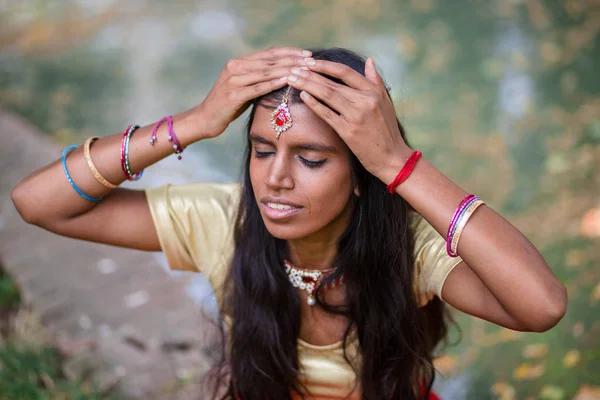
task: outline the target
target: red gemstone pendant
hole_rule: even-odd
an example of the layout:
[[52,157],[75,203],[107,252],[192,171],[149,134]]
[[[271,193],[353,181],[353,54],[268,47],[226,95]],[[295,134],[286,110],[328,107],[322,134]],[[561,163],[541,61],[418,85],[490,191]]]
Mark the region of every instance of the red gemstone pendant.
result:
[[273,112],[271,116],[271,122],[273,129],[277,132],[276,137],[278,139],[281,133],[285,131],[291,127],[293,122],[289,108],[287,103],[288,99],[288,93],[286,93],[280,105]]

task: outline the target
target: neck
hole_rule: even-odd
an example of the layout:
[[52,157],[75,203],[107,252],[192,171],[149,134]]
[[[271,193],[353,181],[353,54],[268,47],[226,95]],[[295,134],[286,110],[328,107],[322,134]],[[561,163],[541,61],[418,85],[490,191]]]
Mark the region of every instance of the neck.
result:
[[287,240],[288,252],[288,260],[296,267],[304,269],[321,270],[325,270],[335,267],[333,263],[338,252],[338,248],[339,240],[349,223],[351,212],[350,205],[338,218],[321,230],[303,238]]
[[320,270],[328,269],[333,267],[333,262],[337,253],[337,240],[333,241],[328,240],[320,241],[312,241],[309,239],[304,238],[288,241],[288,259],[294,266],[305,269]]

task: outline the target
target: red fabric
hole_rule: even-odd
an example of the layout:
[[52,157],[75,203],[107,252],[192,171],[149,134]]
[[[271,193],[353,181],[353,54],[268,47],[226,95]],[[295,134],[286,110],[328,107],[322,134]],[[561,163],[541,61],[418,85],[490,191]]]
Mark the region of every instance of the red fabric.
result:
[[[428,398],[426,399],[421,399],[424,400],[442,400],[437,394],[432,391],[431,391]],[[420,394],[422,398],[425,394],[425,386],[423,385],[421,385],[421,389]]]

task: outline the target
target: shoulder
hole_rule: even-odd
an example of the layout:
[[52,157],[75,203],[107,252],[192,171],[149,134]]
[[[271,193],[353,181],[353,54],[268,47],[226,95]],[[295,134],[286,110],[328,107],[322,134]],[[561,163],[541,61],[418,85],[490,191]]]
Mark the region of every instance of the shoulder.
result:
[[217,199],[226,198],[230,199],[239,196],[241,192],[241,185],[237,183],[207,183],[201,182],[177,185],[169,184],[154,188],[144,189],[148,198],[164,197],[165,196],[171,201],[195,201],[215,198]]

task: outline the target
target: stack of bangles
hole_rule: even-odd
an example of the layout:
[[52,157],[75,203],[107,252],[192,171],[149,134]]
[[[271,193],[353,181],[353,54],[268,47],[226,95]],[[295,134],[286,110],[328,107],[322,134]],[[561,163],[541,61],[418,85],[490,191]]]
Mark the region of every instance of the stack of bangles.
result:
[[[139,125],[131,125],[123,132],[122,137],[120,153],[121,157],[121,166],[125,179],[131,181],[137,181],[142,177],[144,170],[134,173],[131,169],[129,160],[131,135],[139,128]],[[149,141],[150,145],[154,145],[157,141],[157,132],[158,128],[162,122],[167,122],[168,141],[172,143],[174,153],[178,155],[178,159],[181,160],[181,154],[184,150],[173,128],[173,120],[172,116],[165,116],[156,123],[153,129],[151,137]],[[91,146],[99,137],[89,137],[84,144],[84,157],[91,173],[99,183],[108,188],[113,189],[119,185],[113,184],[103,177],[96,167],[91,157]],[[75,184],[68,171],[66,160],[68,153],[72,150],[78,147],[73,145],[65,148],[62,154],[62,162],[63,170],[67,179],[73,188],[80,196],[89,201],[98,202],[102,200],[102,197],[92,197],[86,194]]]
[[[460,237],[468,221],[478,207],[485,204],[480,198],[472,194],[468,194],[460,203],[455,211],[450,223],[446,239],[446,250],[449,256],[454,258],[458,256],[457,250]],[[414,151],[409,158],[408,158],[403,167],[396,177],[393,182],[388,185],[387,189],[390,193],[394,193],[397,186],[406,180],[413,170],[422,154],[420,151]]]
[[473,194],[468,194],[461,202],[455,211],[450,223],[446,240],[446,250],[449,256],[454,258],[458,256],[458,252],[457,252],[459,240],[466,224],[477,208],[485,203],[477,196]]

